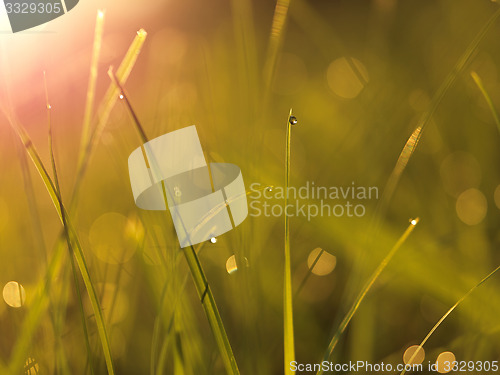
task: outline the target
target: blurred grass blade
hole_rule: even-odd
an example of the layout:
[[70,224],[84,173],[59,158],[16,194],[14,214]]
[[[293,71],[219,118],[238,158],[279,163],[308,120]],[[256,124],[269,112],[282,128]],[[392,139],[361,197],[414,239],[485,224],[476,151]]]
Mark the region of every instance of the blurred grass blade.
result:
[[283,36],[288,12],[290,0],[278,0],[275,9],[272,24],[268,50],[264,70],[264,77],[266,92],[268,94],[272,81],[273,75],[275,70],[276,62],[279,50],[282,44]]
[[[83,122],[81,144],[81,149],[83,150],[88,142],[88,139],[90,135],[91,120],[92,118],[98,72],[98,64],[102,41],[104,18],[104,11],[98,9],[97,13],[93,47],[92,53],[88,86],[86,98],[86,102]],[[80,156],[82,159],[83,155],[81,152]],[[79,160],[80,164],[83,160]]]
[[[353,304],[343,319],[332,338],[324,355],[323,360],[328,361],[332,354],[341,336],[344,332],[366,295],[387,265],[406,240],[412,232],[420,220],[417,218],[413,220],[402,235],[390,251],[382,261],[369,279],[356,298]],[[323,374],[323,370],[318,370],[317,375]]]
[[[289,217],[285,208],[285,231],[284,250],[285,254],[284,275],[283,305],[284,311],[284,364],[285,374],[291,374],[293,373],[290,367],[290,363],[295,360],[294,332],[293,319],[293,302],[292,289],[291,266],[290,241],[290,228]],[[291,160],[290,156],[291,152],[291,122],[292,110],[291,108],[287,119],[286,134],[286,149],[285,172],[285,191],[287,191],[290,184],[290,178]],[[288,194],[285,194],[284,208],[288,207]]]
[[491,97],[486,90],[482,81],[478,74],[472,70],[471,75],[472,77],[478,87],[485,99],[493,116],[496,125],[499,132],[500,132],[500,119],[497,111],[496,110],[492,100]]
[[[175,279],[168,279],[164,286],[163,286],[158,306],[158,314],[155,319],[152,340],[150,362],[151,363],[150,370],[151,375],[164,372],[160,365],[156,366],[158,354],[162,352],[158,349],[160,341],[159,342],[161,328],[160,313],[163,311],[166,300],[168,288]],[[174,300],[169,302],[171,303],[173,313],[168,326],[168,332],[169,334],[172,327],[173,321],[177,307],[180,303],[181,296],[184,292],[187,281],[188,275],[186,274],[178,288],[178,293],[174,296]],[[174,269],[177,269],[181,258],[178,252],[175,256],[174,265]],[[206,243],[206,242],[200,243],[195,251],[198,255]],[[158,367],[158,372],[156,370]]]
[[[68,231],[65,214],[62,218],[63,224],[63,230],[68,247],[71,267],[79,308],[87,353],[87,355],[90,365],[91,374],[94,374],[94,370],[92,357],[92,353],[90,347],[90,343],[85,315],[79,281],[73,256],[73,250]],[[61,212],[63,212],[62,199],[62,195],[57,170],[54,152],[53,133],[51,117],[52,117],[52,107],[49,101],[49,97],[46,80],[46,75],[44,70],[44,83],[46,99],[46,104],[48,128],[49,151],[53,175],[53,179]]]
[[[39,174],[49,194],[55,208],[62,223],[67,226],[68,234],[81,274],[83,280],[89,296],[90,301],[95,317],[100,340],[103,350],[108,371],[110,375],[114,374],[113,365],[110,348],[103,317],[102,312],[97,295],[90,277],[85,258],[78,238],[65,209],[63,203],[59,198],[55,186],[37,152],[31,140],[23,127],[14,122],[9,116],[8,118],[11,126],[19,137]],[[15,361],[13,365],[18,365]],[[16,356],[13,357],[18,360]]]
[[[217,344],[223,361],[228,374],[237,375],[239,371],[233,352],[211,289],[194,247],[192,246],[183,249],[184,254],[195,284],[198,294]],[[128,98],[128,96],[110,67],[108,73],[112,82],[116,87],[118,91],[116,95],[121,94],[126,105],[134,121],[134,124],[140,136],[143,143],[141,147],[143,150],[143,155],[147,155],[144,149],[144,144],[149,140]],[[146,164],[152,169],[158,168],[159,163],[154,158],[146,160]],[[167,196],[167,190],[163,182],[161,183],[166,207],[168,207]],[[180,224],[184,225],[182,220]]]
[[387,208],[387,206],[396,188],[400,178],[416,148],[422,133],[422,126],[418,126],[413,132],[407,141],[398,158],[395,166],[387,182],[380,202],[377,211],[376,219],[380,219],[384,214]]
[[[9,368],[11,373],[18,373],[22,367],[26,358],[29,347],[42,316],[48,307],[48,295],[52,282],[59,274],[62,268],[64,257],[63,237],[58,237],[58,246],[49,261],[45,277],[39,281],[34,290],[34,296],[33,301],[28,311],[17,339],[12,352]],[[1,370],[1,374],[6,374],[10,372]]]
[[[115,85],[111,83],[99,108],[97,126],[91,133],[87,143],[80,151],[77,177],[75,184],[75,189],[70,206],[71,209],[77,199],[81,180],[85,172],[93,150],[98,142],[107,123],[112,109],[116,102],[118,97],[118,89]],[[126,82],[131,72],[140,53],[142,47],[146,39],[147,35],[146,30],[140,29],[129,48],[116,73],[118,81],[122,84]]]
[[[427,335],[420,344],[418,349],[414,353],[408,361],[408,363],[412,363],[418,353],[423,346],[442,323],[454,310],[480,286],[493,276],[500,270],[500,265],[485,277],[477,284],[473,287],[454,304],[439,320],[433,327]],[[403,370],[400,375],[404,375],[406,372],[406,370]]]
[[412,135],[405,145],[391,174],[379,204],[377,216],[379,218],[383,216],[390,200],[398,184],[400,178],[406,167],[411,156],[427,125],[443,98],[457,78],[459,74],[463,71],[466,65],[482,40],[500,15],[500,9],[498,9],[485,24],[466,49],[453,68],[442,83],[432,98],[428,109],[422,114]]
[[308,269],[307,273],[303,279],[299,286],[295,292],[294,297],[295,298],[299,295],[301,291],[306,284],[311,275],[314,268],[323,254],[325,253],[324,249],[321,249],[313,261],[311,265]]

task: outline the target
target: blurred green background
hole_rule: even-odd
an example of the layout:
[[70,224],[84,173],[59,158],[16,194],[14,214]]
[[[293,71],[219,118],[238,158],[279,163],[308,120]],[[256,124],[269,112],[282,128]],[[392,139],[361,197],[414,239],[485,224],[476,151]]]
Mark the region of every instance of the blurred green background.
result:
[[[286,124],[290,107],[299,122],[292,130],[292,185],[298,188],[312,182],[319,186],[378,186],[380,198],[364,201],[365,217],[291,218],[292,284],[297,291],[320,248],[325,252],[294,300],[296,353],[299,363],[320,362],[331,336],[362,286],[415,216],[420,223],[370,291],[336,349],[332,360],[401,363],[407,347],[418,344],[449,307],[500,263],[500,134],[492,113],[470,73],[476,71],[496,108],[500,108],[499,62],[500,20],[494,23],[436,109],[385,210],[376,211],[390,175],[403,148],[439,87],[481,28],[500,6],[487,0],[398,0],[320,1],[292,0],[273,69],[269,69],[271,27],[276,3],[269,1],[199,1],[105,2],[83,0],[73,11],[37,32],[1,36],[0,100],[25,126],[46,165],[50,165],[43,71],[51,104],[55,154],[64,202],[69,200],[76,183],[82,192],[72,215],[107,322],[117,374],[147,374],[164,349],[166,374],[222,374],[225,370],[183,258],[169,214],[142,211],[135,207],[129,181],[127,158],[141,143],[123,100],[116,104],[83,179],[77,181],[76,172],[97,8],[106,8],[103,42],[98,68],[97,101],[101,100],[110,82],[106,72],[110,65],[118,66],[139,27],[149,34],[125,88],[150,139],[195,123],[208,161],[236,163],[241,169],[247,189],[254,183],[278,187],[284,185]],[[200,255],[242,374],[279,374],[283,372],[282,300],[284,217],[248,217],[238,228],[201,247]],[[0,287],[14,280],[25,288],[25,300],[6,288],[0,308],[0,358],[7,364],[15,343],[62,228],[46,190],[3,114],[0,118]],[[68,256],[61,272],[53,276],[50,304],[31,340],[29,355],[41,373],[89,373],[81,318]],[[434,363],[441,352],[452,351],[458,360],[500,360],[499,280],[495,277],[483,285],[448,318],[425,345],[425,361]],[[106,372],[92,312],[80,280],[95,372]],[[238,270],[228,274],[227,261],[234,254]]]

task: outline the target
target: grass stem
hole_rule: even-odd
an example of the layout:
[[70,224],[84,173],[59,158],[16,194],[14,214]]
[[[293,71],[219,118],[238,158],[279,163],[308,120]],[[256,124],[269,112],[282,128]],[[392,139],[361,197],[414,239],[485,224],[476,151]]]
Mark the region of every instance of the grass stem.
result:
[[[332,354],[341,336],[344,332],[367,294],[384,269],[412,232],[420,219],[417,218],[412,221],[403,234],[379,265],[360,292],[356,298],[353,304],[343,319],[330,342],[323,358],[324,361],[328,361]],[[321,368],[316,374],[319,375],[323,374],[323,370]]]
[[[293,322],[293,303],[292,288],[291,265],[290,238],[290,221],[286,208],[288,205],[288,194],[285,194],[284,210],[285,220],[285,227],[284,250],[285,255],[284,274],[283,306],[284,310],[284,373],[289,375],[293,373],[290,367],[290,363],[295,360],[294,329]],[[286,149],[285,172],[285,191],[288,191],[290,184],[291,157],[291,129],[292,125],[290,120],[292,116],[292,110],[291,108],[287,119],[286,134]]]
[[[439,320],[433,327],[420,344],[418,348],[416,349],[414,353],[408,361],[408,363],[413,363],[413,361],[422,348],[432,335],[448,316],[467,298],[479,287],[494,275],[500,270],[500,266],[498,266],[478,283],[473,287],[454,304]],[[406,370],[403,370],[400,375],[404,375],[406,372]]]

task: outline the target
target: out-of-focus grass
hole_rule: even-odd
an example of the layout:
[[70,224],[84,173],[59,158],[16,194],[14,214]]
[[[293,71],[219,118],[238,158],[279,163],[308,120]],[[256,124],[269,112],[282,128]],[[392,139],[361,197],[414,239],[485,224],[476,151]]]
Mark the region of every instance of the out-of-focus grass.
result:
[[491,97],[486,90],[482,81],[478,74],[472,70],[471,75],[484,97],[490,109],[496,124],[497,128],[500,133],[500,119],[494,105],[492,100]]
[[[499,357],[498,282],[493,278],[476,289],[451,315],[446,313],[466,291],[500,262],[496,249],[499,245],[500,141],[491,109],[500,103],[498,32],[498,4],[472,0],[402,1],[244,1],[201,3],[190,0],[180,3],[151,4],[152,12],[141,5],[110,2],[102,35],[99,59],[92,36],[96,9],[82,3],[80,17],[88,10],[87,27],[44,35],[43,52],[36,45],[23,59],[13,53],[11,43],[3,37],[0,100],[26,128],[45,166],[53,153],[63,200],[85,256],[109,336],[109,350],[118,374],[154,373],[220,374],[226,371],[200,302],[197,289],[190,282],[169,215],[137,210],[130,192],[126,161],[138,138],[122,101],[115,104],[118,92],[104,75],[110,65],[118,66],[125,52],[128,67],[116,70],[120,83],[124,84],[148,135],[152,137],[195,123],[209,161],[236,163],[242,170],[247,189],[253,184],[282,186],[286,151],[283,115],[291,106],[301,122],[291,141],[293,185],[299,187],[313,180],[317,186],[378,186],[385,198],[365,202],[367,214],[363,218],[292,217],[289,236],[296,359],[301,362],[318,362],[372,271],[379,266],[400,234],[400,223],[417,214],[423,221],[377,279],[357,309],[330,359],[339,362],[363,360],[399,364],[407,347],[417,343],[446,314],[446,322],[427,340],[425,361],[434,362],[441,351],[452,350],[459,360],[495,360]],[[72,286],[71,267],[58,215],[33,166],[28,166],[14,145],[18,143],[3,117],[0,121],[0,165],[5,183],[0,186],[0,287],[14,279],[26,287],[26,302],[21,309],[0,305],[0,373],[13,358],[19,368],[31,357],[44,373],[90,373],[77,296]],[[283,217],[248,217],[244,223],[198,252],[242,375],[283,373]],[[89,298],[82,294],[95,373],[107,371],[95,318]],[[46,69],[52,106],[53,150],[48,147],[43,93],[39,75]],[[335,269],[322,277],[316,272],[326,253],[336,257]],[[400,154],[405,162],[394,189],[384,190]],[[402,156],[401,149],[411,134],[419,147]],[[128,53],[129,35],[142,26],[149,32],[139,34]],[[99,229],[100,217],[110,212],[116,220]],[[481,78],[484,91],[469,77],[472,70]],[[226,271],[226,261],[234,256],[237,270]],[[479,212],[485,215],[477,223],[468,220]],[[426,124],[422,138],[417,130],[423,118]],[[308,264],[309,255],[319,247],[319,255]],[[116,263],[101,254],[105,251],[116,255]],[[268,199],[269,204],[284,204],[282,199]],[[96,98],[105,98],[102,105],[92,104]],[[257,200],[249,190],[249,203]],[[29,35],[17,46],[26,46]],[[384,200],[384,211],[375,209]],[[128,22],[118,21],[126,12]],[[106,251],[99,244],[113,244]]]

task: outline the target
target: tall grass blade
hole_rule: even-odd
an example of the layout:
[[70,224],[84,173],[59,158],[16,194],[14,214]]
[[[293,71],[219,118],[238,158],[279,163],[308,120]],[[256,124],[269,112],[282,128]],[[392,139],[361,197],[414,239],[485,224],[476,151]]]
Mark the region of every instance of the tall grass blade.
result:
[[[324,355],[323,360],[328,361],[340,338],[349,324],[368,292],[374,284],[384,269],[412,232],[420,219],[417,218],[412,221],[403,234],[379,265],[360,292],[356,298],[353,304],[343,319],[332,338]],[[321,368],[317,373],[317,375],[323,374],[323,370]]]
[[[68,247],[71,267],[79,308],[87,353],[88,361],[89,359],[91,373],[94,374],[94,370],[90,343],[85,315],[79,281],[74,260],[73,249],[68,231],[65,214],[62,216],[63,226],[63,230]],[[54,152],[53,133],[51,117],[52,117],[52,107],[50,103],[49,98],[46,80],[46,75],[44,71],[44,83],[46,99],[48,129],[49,151],[53,175],[53,178],[57,196],[61,212],[63,212],[62,201],[62,195],[57,170]]]
[[[408,363],[413,363],[413,361],[422,348],[432,335],[448,316],[467,298],[478,288],[489,279],[493,276],[500,270],[500,266],[496,268],[473,287],[454,304],[439,320],[433,327],[420,344],[418,348],[416,349],[414,353],[408,361]],[[400,375],[404,375],[406,372],[406,370],[403,370]]]
[[[158,306],[158,314],[155,319],[151,348],[151,366],[150,371],[151,375],[157,374],[156,369],[157,368],[156,363],[157,360],[161,326],[161,321],[160,312],[163,310],[167,295],[168,288],[174,280],[170,279],[165,284],[162,289]],[[178,293],[174,296],[174,300],[170,302],[173,312],[175,312],[180,301],[182,293],[183,293],[187,282],[188,275],[186,274],[178,288]],[[175,256],[174,265],[174,269],[177,269],[181,258],[180,257],[178,252]],[[196,249],[196,253],[199,254],[206,243],[207,242],[201,242]],[[168,326],[168,332],[170,332],[175,314],[173,313]],[[160,373],[162,373],[159,365],[158,367]]]
[[401,176],[407,165],[409,160],[429,121],[441,102],[443,98],[455,81],[460,73],[462,73],[466,65],[482,40],[500,15],[500,9],[493,14],[468,46],[451,71],[447,76],[432,98],[428,109],[423,113],[418,122],[415,130],[403,149],[399,157],[395,167],[390,176],[379,205],[378,212],[379,217],[383,216],[388,203],[391,199]]
[[[74,250],[74,254],[83,280],[88,293],[91,305],[95,316],[97,328],[103,351],[109,375],[114,375],[113,363],[107,334],[100,304],[93,284],[91,280],[87,265],[80,243],[75,230],[72,225],[64,206],[57,193],[56,188],[37,152],[30,138],[24,128],[15,122],[8,116],[9,122],[14,131],[19,137],[34,165],[40,175],[60,219],[62,223],[66,225],[70,242]],[[13,365],[16,366],[19,359],[15,355]]]
[[[79,159],[80,161],[77,170],[77,176],[73,195],[70,206],[71,209],[77,200],[79,191],[80,183],[86,171],[93,150],[97,144],[108,121],[110,113],[116,102],[118,97],[118,88],[111,83],[98,110],[98,118],[96,127],[92,130],[88,141],[85,146],[81,149]],[[133,68],[142,48],[147,36],[146,30],[140,29],[129,48],[116,73],[117,80],[122,84],[126,82]]]
[[[284,274],[283,306],[284,310],[284,364],[285,374],[291,374],[293,373],[290,367],[290,363],[295,360],[294,330],[293,321],[293,302],[292,289],[291,266],[290,241],[290,228],[289,217],[285,209],[285,227],[284,250],[285,255]],[[285,191],[287,191],[290,184],[291,156],[291,130],[292,124],[291,122],[292,112],[291,108],[287,119],[286,134],[286,149],[285,172]],[[288,206],[288,194],[285,194],[284,208]]]
[[264,80],[266,89],[266,93],[268,93],[272,82],[272,78],[275,70],[276,62],[279,50],[282,44],[283,36],[288,12],[290,0],[278,0],[275,9],[272,24],[268,50],[264,70]]
[[321,250],[315,258],[311,265],[308,269],[307,273],[303,279],[299,286],[295,292],[294,297],[295,298],[299,295],[303,288],[306,284],[312,274],[312,272],[314,268],[325,251],[323,250],[325,249],[321,249]]
[[500,132],[500,119],[497,111],[490,96],[485,88],[482,80],[476,72],[472,71],[471,74],[472,77],[478,87],[485,99],[493,116],[496,125],[499,132]]
[[381,218],[384,214],[392,196],[396,188],[400,178],[416,148],[422,133],[422,126],[418,126],[412,133],[402,150],[398,158],[395,166],[387,182],[379,205],[377,208],[376,220]]
[[[104,23],[104,11],[98,9],[96,21],[93,46],[90,69],[89,80],[86,98],[86,102],[83,122],[81,144],[81,149],[84,149],[87,144],[91,129],[91,122],[93,111],[95,97],[97,77],[98,75],[98,64],[102,42],[103,29]],[[81,153],[79,158],[83,158],[83,153]],[[80,165],[84,160],[79,160]]]
[[[225,367],[228,374],[233,375],[239,374],[239,370],[226,332],[211,289],[194,247],[192,246],[183,249],[185,257],[196,287],[198,294],[217,344]],[[134,121],[134,123],[143,143],[148,142],[148,138],[121,84],[110,67],[108,73],[113,83],[121,95]],[[162,182],[163,193],[166,207],[168,207],[167,198],[167,190]],[[156,160],[147,160],[152,169],[158,164]],[[144,156],[146,154],[143,148]]]

